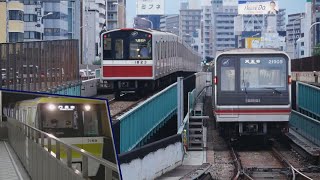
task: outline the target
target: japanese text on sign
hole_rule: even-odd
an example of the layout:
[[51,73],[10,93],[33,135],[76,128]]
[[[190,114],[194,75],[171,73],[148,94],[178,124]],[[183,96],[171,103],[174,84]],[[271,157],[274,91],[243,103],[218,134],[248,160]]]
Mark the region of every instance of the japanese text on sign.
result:
[[137,0],[137,14],[140,15],[163,15],[164,13],[164,8],[165,10],[164,4],[164,0]]

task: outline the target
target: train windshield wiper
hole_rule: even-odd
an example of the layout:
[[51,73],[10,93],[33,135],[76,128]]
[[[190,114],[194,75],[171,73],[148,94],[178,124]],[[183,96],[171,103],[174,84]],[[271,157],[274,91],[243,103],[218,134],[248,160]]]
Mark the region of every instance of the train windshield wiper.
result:
[[280,91],[275,88],[267,87],[263,87],[263,89],[273,90],[273,92],[280,94],[282,94]]
[[244,79],[242,83],[243,84],[244,90],[246,94],[248,94],[247,91],[247,89],[246,84]]

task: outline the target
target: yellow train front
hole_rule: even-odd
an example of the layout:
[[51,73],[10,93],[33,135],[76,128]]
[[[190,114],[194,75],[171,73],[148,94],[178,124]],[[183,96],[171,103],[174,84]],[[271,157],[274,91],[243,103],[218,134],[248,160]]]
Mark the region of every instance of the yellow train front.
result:
[[[116,164],[116,162],[112,139],[110,123],[105,101],[99,100],[80,99],[80,98],[41,97],[36,99],[17,102],[13,112],[14,117],[27,124],[55,136],[65,142],[71,144],[87,151],[98,157],[102,157]],[[80,170],[82,166],[82,160],[80,154],[74,153],[73,151],[73,167]],[[99,168],[99,164],[89,162],[89,176],[96,176]],[[61,157],[64,161],[66,157],[65,152],[62,150]],[[53,149],[55,149],[55,143],[53,143]]]

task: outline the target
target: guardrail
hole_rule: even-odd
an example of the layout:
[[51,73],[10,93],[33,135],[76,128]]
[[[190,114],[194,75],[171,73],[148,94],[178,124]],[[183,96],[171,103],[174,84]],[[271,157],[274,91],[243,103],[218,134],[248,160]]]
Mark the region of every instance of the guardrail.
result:
[[[84,150],[66,143],[52,135],[39,130],[12,118],[8,118],[8,132],[9,141],[11,145],[32,179],[37,180],[47,179],[48,180],[67,180],[72,179],[77,180],[84,179],[88,179],[89,170],[88,168],[90,163],[98,163],[104,167],[104,179],[119,179],[118,166],[111,162],[94,156]],[[72,168],[73,159],[72,154],[76,153],[80,155],[82,162],[82,167],[81,171]],[[61,158],[62,154],[66,156],[66,159]]]
[[320,130],[319,132],[320,126],[320,122],[312,118],[300,113],[296,111],[292,111],[290,120],[290,124],[291,128],[300,134],[305,137],[312,142],[318,145],[320,145]]
[[81,96],[86,97],[91,97],[97,95],[97,86],[99,79],[93,78],[94,79],[90,79],[88,80],[82,81],[81,90]]
[[170,86],[155,95],[141,104],[124,114],[118,118],[120,125],[120,154],[131,150],[137,146],[143,139],[147,138],[154,129],[160,125],[164,123],[169,119],[176,113],[177,107],[177,83],[175,83]]
[[297,82],[297,99],[298,111],[311,117],[320,120],[320,88],[305,83],[299,82]]

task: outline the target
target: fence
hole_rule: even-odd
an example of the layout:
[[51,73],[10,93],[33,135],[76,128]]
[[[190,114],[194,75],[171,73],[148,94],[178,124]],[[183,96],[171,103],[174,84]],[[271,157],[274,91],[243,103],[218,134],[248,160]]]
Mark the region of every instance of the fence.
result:
[[296,111],[292,111],[290,121],[290,127],[305,137],[312,142],[320,146],[320,130],[319,132],[320,126],[320,122]]
[[296,102],[297,106],[297,110],[302,113],[312,118],[320,120],[320,88],[305,83],[299,82],[297,82],[296,87],[297,85],[296,93],[298,93],[297,96]]
[[[35,180],[40,180],[44,179],[51,180],[78,180],[87,179],[89,174],[89,165],[95,163],[99,164],[104,167],[103,179],[120,179],[119,176],[117,165],[103,159],[98,158],[79,148],[65,143],[53,136],[27,125],[12,118],[8,118],[8,132],[9,141],[31,178]],[[78,154],[82,161],[81,164],[81,172],[72,168],[73,159],[72,154]]]
[[0,79],[0,87],[6,89],[30,91],[53,91],[50,89],[56,89],[60,87],[64,87],[70,84],[77,84],[80,82],[79,75],[79,49],[78,40],[58,40],[54,41],[42,41],[0,44],[0,66],[1,72]]
[[320,71],[320,56],[311,56],[313,57],[309,57],[298,59],[293,59],[291,62],[291,67],[292,71]]

